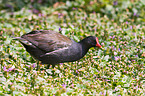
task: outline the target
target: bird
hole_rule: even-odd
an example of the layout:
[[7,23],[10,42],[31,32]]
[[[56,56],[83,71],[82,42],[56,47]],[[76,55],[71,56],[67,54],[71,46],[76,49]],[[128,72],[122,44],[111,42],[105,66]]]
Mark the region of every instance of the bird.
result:
[[71,62],[79,60],[85,56],[85,55],[91,47],[96,47],[100,48],[102,47],[99,43],[99,41],[97,37],[93,36],[89,36],[83,39],[78,42],[77,42],[72,39],[52,30],[35,30],[20,36],[22,37],[15,37],[14,39],[19,41],[25,48],[28,53],[37,60],[42,62],[40,63],[42,64],[46,64],[54,66],[57,64],[63,63],[66,62]]

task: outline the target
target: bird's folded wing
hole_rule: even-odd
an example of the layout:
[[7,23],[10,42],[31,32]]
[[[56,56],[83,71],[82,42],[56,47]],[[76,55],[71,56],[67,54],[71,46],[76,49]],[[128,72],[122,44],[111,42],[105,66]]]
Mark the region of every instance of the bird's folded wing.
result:
[[69,37],[64,36],[57,32],[49,30],[45,30],[43,31],[35,31],[37,32],[33,31],[31,32],[22,36],[22,38],[26,39],[27,40],[35,46],[39,48],[41,50],[47,52],[51,52],[59,49],[63,49],[62,48],[70,46],[72,43],[71,39],[67,38]]

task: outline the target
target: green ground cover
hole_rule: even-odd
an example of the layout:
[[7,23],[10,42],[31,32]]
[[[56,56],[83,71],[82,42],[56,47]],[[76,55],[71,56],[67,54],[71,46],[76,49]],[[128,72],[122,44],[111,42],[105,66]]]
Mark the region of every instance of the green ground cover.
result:
[[[47,0],[43,3],[41,0],[28,2],[27,0],[24,2],[19,2],[22,0],[15,0],[18,2],[2,2],[0,5],[0,61],[0,96],[7,96],[11,95],[16,96],[31,96],[35,95],[42,96],[65,96],[69,95],[76,96],[139,96],[145,96],[145,2],[142,0],[120,0],[116,1],[102,0],[83,0],[69,1],[65,2],[65,0],[62,2],[51,2],[51,0]],[[37,65],[36,62],[29,54],[21,44],[17,41],[11,40],[15,37],[21,36],[22,34],[30,32],[32,30],[52,30],[59,31],[59,28],[61,28],[61,34],[65,35],[77,41],[87,36],[92,35],[97,36],[104,50],[99,49],[95,48],[91,48],[85,57],[78,61],[74,62],[66,63],[58,65],[54,68],[46,69],[46,71],[50,74],[48,74],[43,70],[37,71],[36,68]],[[41,65],[40,69],[45,69],[45,65]],[[54,70],[54,77],[52,74],[52,70]]]

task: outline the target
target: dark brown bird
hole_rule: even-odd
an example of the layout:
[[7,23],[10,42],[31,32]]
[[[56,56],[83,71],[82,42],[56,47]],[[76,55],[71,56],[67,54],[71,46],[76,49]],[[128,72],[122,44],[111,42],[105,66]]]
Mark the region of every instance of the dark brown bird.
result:
[[89,36],[85,38],[79,42],[75,42],[75,41],[57,32],[50,30],[37,30],[29,33],[25,34],[20,37],[16,37],[15,39],[19,40],[30,54],[31,55],[36,59],[40,61],[41,61],[42,64],[49,64],[55,65],[59,63],[70,62],[76,61],[82,58],[88,52],[89,48],[94,47],[102,48],[101,47],[101,46],[97,37],[93,36]]

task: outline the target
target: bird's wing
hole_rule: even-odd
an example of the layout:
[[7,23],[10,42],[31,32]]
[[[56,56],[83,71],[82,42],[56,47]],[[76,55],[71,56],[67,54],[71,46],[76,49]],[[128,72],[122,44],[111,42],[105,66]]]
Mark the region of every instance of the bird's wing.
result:
[[70,46],[72,44],[72,40],[65,36],[60,34],[60,33],[54,31],[48,30],[41,30],[43,31],[39,30],[41,31],[35,30],[37,31],[33,31],[29,33],[22,35],[21,38],[25,38],[23,39],[27,40],[35,46],[41,50],[45,52],[51,52],[55,50],[62,49],[62,48]]

